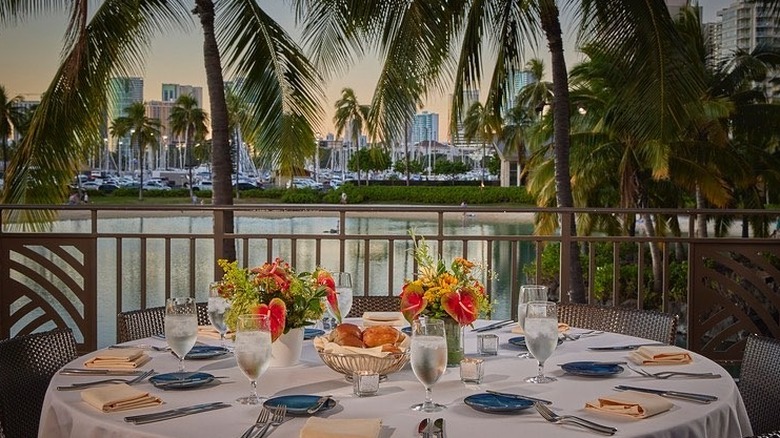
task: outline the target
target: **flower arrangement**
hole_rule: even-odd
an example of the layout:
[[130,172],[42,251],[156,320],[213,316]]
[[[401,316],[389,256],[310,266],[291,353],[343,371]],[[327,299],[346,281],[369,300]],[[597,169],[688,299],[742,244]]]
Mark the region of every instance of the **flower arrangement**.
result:
[[224,273],[222,280],[216,286],[219,294],[230,302],[231,306],[225,316],[227,325],[234,330],[239,315],[251,313],[265,314],[270,316],[272,340],[276,340],[282,334],[292,329],[310,325],[312,321],[320,319],[324,311],[320,298],[325,298],[332,302],[337,300],[332,275],[326,270],[319,268],[311,273],[307,272],[297,273],[287,262],[277,257],[273,262],[267,262],[260,266],[251,269],[239,268],[237,263],[221,259],[217,261]]
[[470,325],[481,315],[487,313],[492,306],[485,292],[484,285],[473,276],[474,263],[459,256],[453,260],[448,270],[443,260],[434,259],[424,238],[417,239],[410,231],[414,243],[413,254],[419,268],[416,279],[406,281],[401,292],[401,310],[406,320],[410,322],[421,315],[438,319],[451,318],[461,326]]

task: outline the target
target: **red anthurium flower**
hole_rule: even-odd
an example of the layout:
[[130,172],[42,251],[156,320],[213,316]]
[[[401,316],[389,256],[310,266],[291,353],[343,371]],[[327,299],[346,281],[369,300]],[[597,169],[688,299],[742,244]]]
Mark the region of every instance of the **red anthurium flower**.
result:
[[335,286],[335,281],[333,277],[330,272],[321,269],[317,271],[317,283],[319,284],[335,290],[336,284]]
[[338,323],[342,323],[342,315],[341,315],[338,303],[338,296],[334,288],[329,287],[325,286],[327,293],[326,299],[330,310],[338,322]]
[[441,302],[442,308],[454,319],[462,326],[470,324],[477,318],[478,310],[477,306],[478,298],[475,292],[469,289],[463,288],[459,290],[445,293],[442,297]]
[[427,305],[427,301],[424,296],[424,291],[421,284],[415,282],[404,284],[404,286],[401,295],[401,311],[405,319],[411,324],[414,319],[424,310]]
[[286,322],[286,316],[287,310],[284,301],[279,298],[272,298],[269,304],[262,303],[254,308],[254,313],[265,315],[269,316],[271,336],[272,336],[272,342],[274,341],[283,334]]

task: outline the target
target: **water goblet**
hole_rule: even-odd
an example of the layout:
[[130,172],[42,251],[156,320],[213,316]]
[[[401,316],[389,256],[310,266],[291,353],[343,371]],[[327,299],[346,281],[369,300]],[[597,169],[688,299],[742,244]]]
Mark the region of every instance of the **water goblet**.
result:
[[529,383],[547,383],[558,380],[556,378],[544,375],[544,363],[552,354],[557,346],[558,340],[558,332],[557,305],[553,302],[532,301],[528,303],[526,313],[524,325],[524,329],[526,345],[529,351],[538,362],[538,372],[536,376],[529,377],[523,380]]
[[[526,306],[528,302],[535,301],[547,301],[548,297],[548,290],[547,286],[539,285],[521,285],[518,298],[518,326],[522,328],[524,327],[524,321],[526,313]],[[531,358],[531,354],[527,352],[518,354],[518,357],[523,358]]]
[[432,398],[431,388],[439,379],[447,367],[447,346],[444,323],[443,321],[428,318],[422,321],[417,320],[412,323],[412,333],[410,359],[413,372],[417,378],[425,386],[425,402],[411,406],[412,410],[427,412],[436,412],[447,408],[443,405],[435,403]]
[[[339,312],[342,318],[346,318],[351,309],[353,302],[353,288],[351,274],[347,272],[333,272],[333,277],[335,285],[335,290],[337,297]],[[335,313],[328,304],[328,313],[334,318],[336,318]]]
[[269,367],[271,359],[271,347],[272,339],[270,329],[270,318],[266,315],[251,314],[247,315],[239,315],[237,320],[234,353],[239,368],[250,381],[250,395],[235,400],[242,404],[257,405],[264,399],[257,395],[257,380]]
[[214,329],[218,331],[220,336],[220,344],[224,349],[225,345],[225,336],[227,332],[227,327],[225,319],[225,313],[230,307],[230,302],[220,295],[220,291],[219,289],[220,283],[214,281],[209,288],[209,296],[207,306],[208,315],[210,322]]
[[184,358],[196,343],[198,331],[197,314],[196,301],[190,297],[177,297],[166,299],[164,323],[165,338],[172,351],[179,360],[179,372],[185,372]]

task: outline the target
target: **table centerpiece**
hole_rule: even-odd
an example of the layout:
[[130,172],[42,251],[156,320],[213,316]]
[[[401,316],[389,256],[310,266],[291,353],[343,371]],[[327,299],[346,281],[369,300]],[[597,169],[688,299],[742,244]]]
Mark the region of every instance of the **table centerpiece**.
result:
[[418,271],[414,279],[407,279],[404,283],[401,294],[401,312],[409,323],[421,316],[444,320],[448,351],[447,358],[448,366],[458,366],[463,356],[462,331],[463,327],[471,324],[480,316],[490,311],[492,305],[485,293],[485,288],[482,282],[474,276],[476,265],[463,257],[457,257],[449,264],[449,269],[443,260],[432,255],[428,245],[423,237],[418,238],[410,231],[414,243],[413,252],[414,258],[418,265]]
[[329,271],[319,268],[311,272],[298,273],[283,259],[278,258],[251,269],[238,267],[238,261],[230,262],[221,258],[218,262],[224,273],[222,278],[216,285],[219,295],[230,301],[230,307],[225,316],[226,324],[234,331],[239,315],[255,313],[269,315],[272,340],[272,366],[291,366],[298,362],[300,357],[304,332],[304,327],[321,318],[323,314],[322,298],[335,303],[336,296],[333,279]]

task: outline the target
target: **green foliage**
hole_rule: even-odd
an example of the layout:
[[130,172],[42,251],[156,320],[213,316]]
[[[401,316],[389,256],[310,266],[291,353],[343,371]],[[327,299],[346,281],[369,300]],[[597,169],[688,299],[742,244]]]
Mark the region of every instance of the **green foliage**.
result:
[[[419,160],[409,160],[409,172],[419,174],[423,172],[424,166],[423,162]],[[404,174],[406,173],[406,164],[407,166],[406,160],[397,160],[393,168],[394,171]]]
[[471,166],[463,162],[459,161],[441,160],[437,160],[434,166],[433,172],[437,174],[444,175],[449,175],[453,177],[457,175],[465,173],[471,170]]
[[308,188],[300,188],[296,189],[287,189],[281,197],[281,201],[284,203],[307,204],[322,203],[322,193],[316,190]]
[[376,203],[438,204],[449,205],[460,205],[463,201],[470,205],[483,205],[508,203],[512,204],[533,205],[533,200],[527,193],[524,188],[510,187],[447,186],[443,187],[419,186],[360,186],[344,185],[337,191],[331,191],[324,196],[323,201],[329,203],[339,203],[341,191],[347,192],[349,204],[365,202]]
[[383,171],[389,169],[391,165],[390,153],[383,148],[374,146],[369,148],[360,149],[355,153],[353,153],[348,162],[347,167],[350,171],[354,172],[358,171],[357,164],[358,157],[359,155],[360,171],[363,172],[371,170],[378,171]]

